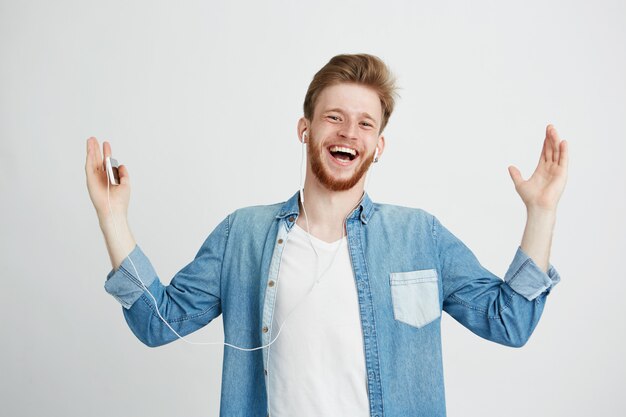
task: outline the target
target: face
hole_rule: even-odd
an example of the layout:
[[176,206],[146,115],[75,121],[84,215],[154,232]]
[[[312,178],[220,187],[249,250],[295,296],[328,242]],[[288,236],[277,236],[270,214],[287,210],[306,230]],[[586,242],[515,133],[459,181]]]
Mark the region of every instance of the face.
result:
[[384,138],[378,134],[382,118],[382,109],[379,97],[375,90],[365,86],[351,83],[342,83],[325,88],[318,97],[312,120],[307,124],[307,119],[301,118],[299,125],[300,132],[307,130],[308,158],[308,167],[307,174],[311,173],[324,187],[332,191],[342,191],[349,190],[361,181],[373,161],[374,154],[377,147],[381,156],[384,146]]

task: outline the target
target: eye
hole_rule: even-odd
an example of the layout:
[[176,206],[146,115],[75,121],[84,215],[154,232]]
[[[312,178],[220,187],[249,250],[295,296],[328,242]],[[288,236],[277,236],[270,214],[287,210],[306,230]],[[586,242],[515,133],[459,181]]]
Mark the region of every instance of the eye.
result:
[[340,119],[340,117],[338,116],[332,115],[328,115],[327,118],[329,118],[335,121],[339,121]]
[[367,122],[362,122],[363,125],[370,127],[374,126],[373,125]]

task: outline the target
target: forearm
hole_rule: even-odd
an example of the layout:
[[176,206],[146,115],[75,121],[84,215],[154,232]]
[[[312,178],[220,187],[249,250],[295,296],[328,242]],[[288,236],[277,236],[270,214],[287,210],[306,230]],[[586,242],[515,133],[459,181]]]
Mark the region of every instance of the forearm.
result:
[[129,228],[127,220],[125,216],[115,216],[115,222],[118,234],[116,233],[114,224],[110,214],[99,216],[100,227],[103,233],[110,259],[113,269],[117,270],[123,261],[132,251],[136,244],[135,240]]
[[540,268],[545,272],[548,270],[553,231],[556,220],[556,210],[549,210],[533,208],[527,208],[527,220],[520,247],[535,263]]

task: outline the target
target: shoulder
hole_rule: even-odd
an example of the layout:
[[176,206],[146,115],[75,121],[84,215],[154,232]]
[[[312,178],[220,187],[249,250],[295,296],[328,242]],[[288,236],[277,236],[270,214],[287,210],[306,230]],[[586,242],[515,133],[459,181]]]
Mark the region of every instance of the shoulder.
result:
[[259,219],[270,218],[274,218],[279,212],[284,202],[280,202],[282,203],[277,203],[265,205],[258,205],[243,207],[236,210],[231,214],[231,218]]
[[434,215],[424,209],[391,204],[383,203],[374,203],[374,213],[372,218],[379,217],[383,220],[393,220],[396,222],[400,222],[412,224],[420,224],[425,226],[430,225],[431,227],[436,218]]
[[274,221],[279,213],[284,202],[272,204],[248,206],[237,209],[228,215],[231,229],[243,228],[249,231],[258,229],[261,230],[266,230]]
[[435,230],[435,216],[426,210],[421,208],[409,207],[392,204],[380,203],[375,203],[370,217],[367,224],[367,229],[372,236],[378,237],[382,236],[389,240],[421,245],[425,248],[430,246],[433,241]]

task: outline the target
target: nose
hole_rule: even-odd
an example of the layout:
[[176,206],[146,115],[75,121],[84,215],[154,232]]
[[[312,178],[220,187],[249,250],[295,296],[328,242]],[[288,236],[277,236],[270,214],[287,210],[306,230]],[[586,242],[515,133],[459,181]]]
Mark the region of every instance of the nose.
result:
[[346,122],[342,124],[340,129],[338,133],[342,137],[349,139],[357,139],[358,135],[358,121],[347,120]]

